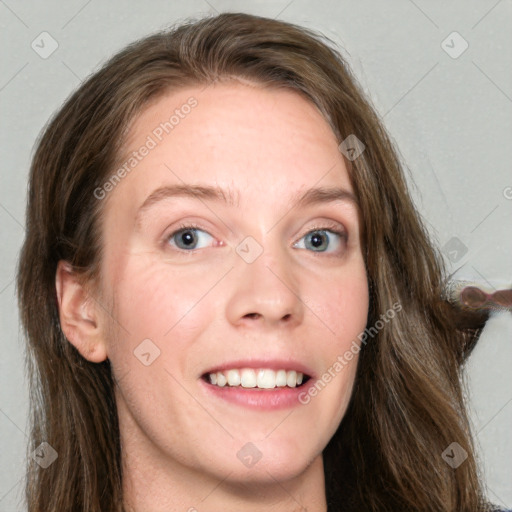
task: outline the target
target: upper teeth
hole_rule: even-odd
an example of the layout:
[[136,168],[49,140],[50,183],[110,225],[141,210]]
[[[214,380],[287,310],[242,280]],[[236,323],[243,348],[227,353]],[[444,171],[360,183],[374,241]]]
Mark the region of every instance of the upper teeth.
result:
[[233,386],[241,386],[245,388],[260,388],[269,389],[277,387],[295,387],[303,383],[303,373],[292,370],[291,371],[281,370],[275,371],[271,369],[261,369],[257,370],[246,368],[244,369],[233,369],[208,374],[209,380],[211,384],[223,387],[226,385]]

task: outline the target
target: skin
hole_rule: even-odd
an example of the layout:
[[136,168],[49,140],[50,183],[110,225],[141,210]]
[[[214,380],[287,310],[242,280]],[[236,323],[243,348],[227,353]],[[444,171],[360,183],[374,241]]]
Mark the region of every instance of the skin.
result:
[[[368,286],[360,240],[360,217],[356,205],[340,201],[295,209],[289,198],[315,186],[337,186],[353,192],[344,160],[333,132],[315,106],[290,90],[271,90],[234,80],[205,87],[189,87],[160,98],[141,113],[132,127],[126,143],[127,151],[136,151],[159,124],[193,95],[199,104],[107,195],[101,229],[105,248],[96,298],[60,261],[56,278],[61,324],[66,336],[88,360],[99,362],[109,357],[117,383],[116,394],[123,454],[125,509],[136,511],[301,511],[326,512],[322,452],[343,418],[352,392],[357,363],[357,355],[307,404],[274,411],[255,410],[206,396],[199,377],[216,363],[250,357],[292,357],[310,366],[319,379],[365,328],[368,310]],[[215,185],[240,191],[240,206],[231,207],[220,202],[181,197],[167,198],[148,209],[137,230],[135,214],[148,195],[161,185],[186,183]],[[195,249],[186,254],[175,233],[181,221],[200,224]],[[249,235],[261,246],[262,254],[249,265],[234,249]],[[148,337],[161,353],[148,367],[133,355],[135,348]],[[249,441],[256,445],[263,457],[252,467],[246,467],[235,454]],[[328,225],[329,247],[323,251],[307,244],[311,232]],[[347,233],[347,240],[331,232],[331,224]]]

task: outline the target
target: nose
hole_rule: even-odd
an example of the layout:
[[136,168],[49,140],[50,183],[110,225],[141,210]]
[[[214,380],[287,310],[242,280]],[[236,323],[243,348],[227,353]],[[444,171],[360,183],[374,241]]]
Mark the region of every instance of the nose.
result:
[[238,256],[232,274],[234,284],[227,306],[226,313],[229,321],[234,325],[263,325],[267,327],[295,326],[301,323],[304,315],[304,305],[300,296],[300,281],[287,255],[282,251],[271,251],[265,247],[260,255],[250,263]]

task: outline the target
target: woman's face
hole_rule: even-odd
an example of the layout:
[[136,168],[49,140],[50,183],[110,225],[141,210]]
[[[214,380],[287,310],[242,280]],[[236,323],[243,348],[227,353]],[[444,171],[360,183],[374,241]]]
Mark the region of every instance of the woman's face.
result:
[[[101,285],[113,303],[112,316],[105,314],[112,331],[104,340],[118,386],[116,393],[122,442],[126,450],[155,467],[234,481],[269,481],[293,478],[321,459],[321,453],[338,427],[349,402],[357,364],[357,354],[340,369],[336,363],[356,343],[358,334],[365,329],[368,309],[367,280],[360,242],[360,220],[348,174],[334,134],[317,109],[295,92],[259,88],[233,81],[177,91],[152,103],[135,122],[128,138],[125,170],[101,190],[108,190],[103,220],[104,254]],[[337,196],[310,192],[318,188],[343,190]],[[297,389],[293,372],[303,373],[305,382]],[[194,194],[180,193],[187,187],[203,187]],[[211,190],[224,190],[225,200]]]

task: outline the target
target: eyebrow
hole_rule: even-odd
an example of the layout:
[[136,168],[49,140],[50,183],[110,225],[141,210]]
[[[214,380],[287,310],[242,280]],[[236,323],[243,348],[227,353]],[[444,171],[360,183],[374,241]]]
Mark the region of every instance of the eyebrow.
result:
[[[138,210],[136,216],[136,224],[138,224],[143,216],[151,207],[165,199],[176,197],[184,197],[217,202],[221,202],[231,207],[239,207],[240,192],[229,189],[223,189],[217,186],[181,184],[175,184],[161,187],[152,192],[145,200]],[[308,206],[339,201],[350,203],[357,208],[358,201],[354,194],[346,189],[335,187],[320,187],[309,189],[302,194],[299,192],[293,195],[290,200],[290,206],[302,208]]]

